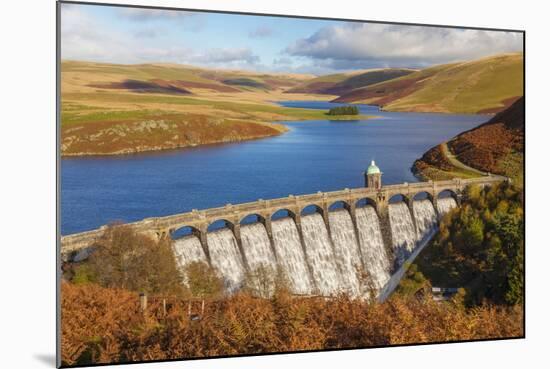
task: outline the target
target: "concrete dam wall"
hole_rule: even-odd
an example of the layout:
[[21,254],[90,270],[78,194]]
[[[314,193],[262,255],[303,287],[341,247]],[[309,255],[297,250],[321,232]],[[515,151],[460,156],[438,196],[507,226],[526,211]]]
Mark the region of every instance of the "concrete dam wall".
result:
[[[207,233],[206,251],[202,247],[198,235],[189,235],[174,241],[174,249],[180,268],[184,269],[192,261],[201,261],[209,264],[223,277],[225,286],[228,292],[236,291],[243,286],[245,278],[256,275],[258,270],[267,271],[270,277],[282,273],[291,291],[299,295],[311,295],[332,296],[342,293],[361,298],[373,292],[380,298],[389,295],[387,286],[395,272],[399,270],[412,254],[435,233],[438,217],[458,205],[453,197],[438,199],[437,211],[429,199],[412,201],[412,208],[404,202],[389,204],[387,216],[379,215],[374,207],[367,205],[356,209],[354,219],[346,208],[329,211],[328,225],[319,213],[302,215],[300,228],[292,217],[284,217],[271,221],[272,233],[271,238],[262,222],[240,225],[240,243],[231,229],[224,228]],[[388,229],[391,236],[384,240],[383,229]],[[274,279],[267,282],[274,284]],[[384,296],[379,294],[385,290]]]

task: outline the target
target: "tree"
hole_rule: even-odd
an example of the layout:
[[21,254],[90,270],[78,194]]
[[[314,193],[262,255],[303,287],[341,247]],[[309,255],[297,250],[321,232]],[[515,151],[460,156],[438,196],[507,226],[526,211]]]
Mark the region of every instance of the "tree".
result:
[[182,278],[172,251],[171,240],[167,239],[156,241],[144,235],[137,233],[128,226],[124,225],[113,225],[108,227],[104,234],[95,246],[95,250],[92,254],[89,261],[89,267],[96,281],[104,287],[114,287],[153,294],[158,293],[179,295],[184,290],[181,283]]
[[193,262],[187,265],[184,272],[186,276],[188,288],[193,297],[204,298],[215,298],[221,296],[223,293],[223,281],[209,265],[205,263],[197,261],[198,262]]

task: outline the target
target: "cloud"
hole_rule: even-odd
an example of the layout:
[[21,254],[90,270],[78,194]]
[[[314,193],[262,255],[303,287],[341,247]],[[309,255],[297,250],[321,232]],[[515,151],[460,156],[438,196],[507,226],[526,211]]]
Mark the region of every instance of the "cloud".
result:
[[143,28],[131,33],[113,32],[106,26],[80,8],[63,4],[61,18],[61,45],[62,59],[85,60],[103,62],[130,63],[165,62],[170,62],[187,64],[210,65],[218,67],[240,67],[256,65],[261,59],[248,48],[213,48],[197,50],[187,47],[182,43],[176,43],[171,46],[160,45],[155,41],[144,42],[148,38],[153,38],[159,34],[158,30],[149,28]]
[[206,64],[218,64],[223,63],[223,64],[239,62],[249,64],[254,64],[259,62],[260,58],[247,48],[224,48],[222,49],[209,49],[202,53],[190,56],[190,61]]
[[131,8],[123,8],[118,11],[120,16],[136,21],[166,20],[182,19],[196,15],[196,13],[184,11],[169,10],[153,9]]
[[250,38],[265,38],[269,37],[273,35],[273,30],[270,28],[266,26],[261,26],[249,32],[249,34],[248,34]]
[[300,39],[290,45],[284,50],[287,54],[312,59],[315,65],[337,69],[350,69],[370,67],[405,66],[417,67],[463,60],[474,59],[493,54],[506,52],[521,51],[523,46],[523,39],[520,33],[411,26],[405,26],[363,23],[346,23],[342,25],[330,26],[322,28],[309,37]]

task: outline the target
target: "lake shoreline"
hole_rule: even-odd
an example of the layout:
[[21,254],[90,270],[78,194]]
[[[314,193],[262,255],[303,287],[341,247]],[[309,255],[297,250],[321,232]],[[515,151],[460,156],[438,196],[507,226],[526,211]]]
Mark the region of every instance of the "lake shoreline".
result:
[[122,151],[112,152],[108,153],[94,152],[61,153],[61,159],[69,158],[73,159],[77,158],[94,157],[98,158],[103,157],[117,157],[137,155],[142,154],[175,151],[226,144],[235,144],[279,136],[284,134],[290,130],[287,127],[281,124],[284,128],[272,134],[243,137],[239,139],[223,139],[197,144],[168,145],[140,148],[129,148]]

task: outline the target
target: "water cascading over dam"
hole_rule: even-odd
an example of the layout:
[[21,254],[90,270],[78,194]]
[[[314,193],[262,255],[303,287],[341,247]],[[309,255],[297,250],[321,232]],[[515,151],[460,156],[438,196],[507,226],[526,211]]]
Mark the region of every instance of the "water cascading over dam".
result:
[[363,270],[369,274],[370,282],[376,290],[381,289],[390,278],[390,256],[385,247],[377,213],[371,205],[365,207],[356,209],[356,218],[360,247],[364,268]]
[[245,267],[242,255],[239,250],[236,238],[231,230],[226,228],[207,233],[207,241],[212,267],[218,271],[224,278],[224,286],[229,292],[233,292],[237,290],[241,287],[245,277]]
[[[395,270],[399,269],[419,244],[425,242],[437,230],[437,219],[457,205],[453,198],[442,198],[437,200],[437,210],[429,199],[411,201],[411,207],[404,202],[389,203],[386,217],[381,217],[372,205],[356,208],[354,218],[348,209],[340,209],[329,212],[325,219],[320,213],[302,215],[299,225],[290,216],[271,221],[271,237],[263,223],[259,222],[240,226],[240,246],[231,228],[224,228],[207,233],[208,259],[197,236],[191,235],[174,241],[174,249],[180,268],[196,261],[207,262],[223,277],[225,288],[230,294],[242,287],[245,280],[260,270],[270,277],[262,285],[268,284],[268,293],[272,293],[275,283],[275,276],[280,272],[293,294],[333,296],[343,292],[353,297],[367,297],[369,290],[379,294],[390,281]],[[260,283],[252,278],[251,288],[260,288]],[[383,229],[389,229],[390,237],[385,241]]]
[[404,262],[413,250],[417,239],[417,237],[411,213],[407,205],[403,202],[389,204],[389,219],[391,228],[392,242],[392,248],[395,255],[397,263],[400,265]]
[[361,285],[358,273],[362,268],[362,263],[357,239],[352,219],[348,211],[344,210],[339,210],[329,213],[329,221],[336,262],[340,274],[341,286],[340,291],[344,291],[350,295],[356,297],[361,295]]
[[278,262],[289,284],[289,288],[296,294],[309,294],[313,293],[314,289],[305,255],[298,230],[293,219],[286,217],[272,222],[272,230],[275,250]]

